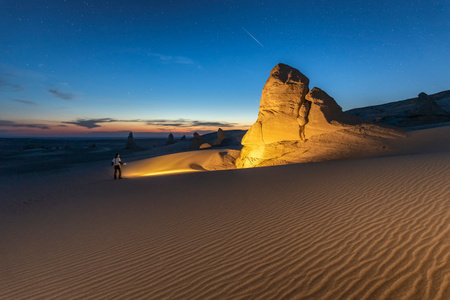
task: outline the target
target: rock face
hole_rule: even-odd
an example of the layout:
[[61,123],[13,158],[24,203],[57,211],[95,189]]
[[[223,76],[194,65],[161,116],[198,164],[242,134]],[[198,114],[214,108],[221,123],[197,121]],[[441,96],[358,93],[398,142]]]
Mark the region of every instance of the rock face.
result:
[[217,137],[218,137],[216,141],[212,144],[215,146],[220,146],[225,139],[227,139],[227,136],[224,131],[220,128],[219,128],[217,132]]
[[225,133],[220,127],[217,132],[217,140],[211,145],[214,146],[230,146],[234,144],[240,145],[239,144],[239,143],[231,137],[228,137],[226,133]]
[[309,79],[299,71],[293,68],[283,64],[278,64],[272,71],[263,89],[260,104],[259,115],[257,120],[244,137],[242,143],[244,145],[250,145],[263,143],[268,144],[280,141],[299,140],[299,126],[297,122],[298,112],[301,104],[304,103],[308,91]]
[[[325,160],[353,156],[362,151],[374,148],[383,148],[379,140],[388,137],[397,137],[401,135],[394,130],[361,123],[356,117],[345,114],[335,100],[322,90],[318,88],[314,88],[309,92],[309,79],[298,70],[284,64],[278,64],[271,72],[262,92],[258,117],[242,140],[243,149],[235,164],[239,168]],[[364,138],[364,145],[359,147],[354,146],[356,141]],[[344,145],[350,143],[348,147]]]
[[141,149],[136,143],[134,140],[134,138],[132,132],[130,132],[128,137],[127,142],[125,149],[128,150],[137,150]]

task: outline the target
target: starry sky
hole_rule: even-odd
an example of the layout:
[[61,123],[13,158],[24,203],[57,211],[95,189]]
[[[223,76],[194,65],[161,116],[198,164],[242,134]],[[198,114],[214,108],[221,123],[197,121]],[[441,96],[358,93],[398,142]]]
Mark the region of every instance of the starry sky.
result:
[[310,79],[310,88],[320,87],[336,100],[344,110],[411,98],[422,92],[430,94],[450,89],[450,1],[420,0],[311,0],[287,1],[201,0],[127,1],[37,0],[0,0],[0,137],[26,137],[78,136],[82,137],[125,136],[132,130],[136,137],[191,134],[195,131],[202,133],[222,129],[246,129],[256,120],[262,89],[273,67],[281,62],[297,68]]

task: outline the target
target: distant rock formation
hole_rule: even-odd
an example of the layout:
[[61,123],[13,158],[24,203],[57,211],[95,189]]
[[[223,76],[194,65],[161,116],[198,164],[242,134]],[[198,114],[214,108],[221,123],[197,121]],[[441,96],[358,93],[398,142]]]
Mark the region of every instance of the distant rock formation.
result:
[[130,132],[128,137],[125,149],[128,150],[139,150],[142,149],[138,146],[137,145],[134,139],[133,134],[134,133]]
[[258,118],[242,139],[243,148],[239,157],[235,163],[238,168],[246,167],[265,166],[301,162],[328,160],[357,156],[363,151],[371,151],[383,149],[382,138],[392,138],[402,136],[398,131],[368,124],[362,124],[358,118],[345,114],[335,100],[319,88],[314,88],[309,92],[309,79],[298,70],[284,64],[278,64],[272,71],[263,89]]
[[166,143],[166,145],[169,145],[174,144],[174,137],[172,133],[170,133],[168,137],[168,139]]
[[220,127],[217,132],[217,140],[212,143],[212,146],[223,146],[227,145],[227,146],[231,145],[233,141],[227,135]]
[[193,140],[191,144],[191,148],[194,149],[200,149],[200,146],[204,143],[200,135],[196,132],[194,132],[193,136],[194,136]]
[[186,137],[184,134],[180,139],[180,141],[186,141]]
[[410,118],[418,118],[422,124],[428,124],[435,123],[443,117],[447,117],[450,122],[450,113],[441,108],[432,97],[428,96],[425,92],[421,92],[415,100],[415,106],[413,110],[409,115]]
[[402,127],[409,127],[448,122],[450,122],[450,91],[444,91],[439,93],[428,95],[424,93],[420,93],[417,98],[413,98],[379,105],[353,109],[346,112],[346,113],[366,119],[376,123],[392,125]]
[[227,138],[227,136],[223,130],[220,127],[217,132],[217,136],[218,136],[217,140],[214,142],[214,146],[218,146],[222,144],[221,143]]

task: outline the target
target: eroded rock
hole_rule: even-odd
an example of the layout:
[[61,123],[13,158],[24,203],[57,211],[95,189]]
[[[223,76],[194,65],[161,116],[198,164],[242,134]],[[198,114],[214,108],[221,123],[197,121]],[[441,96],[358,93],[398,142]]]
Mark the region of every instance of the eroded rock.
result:
[[128,150],[137,150],[141,149],[136,143],[134,139],[133,134],[134,133],[130,132],[128,137],[125,149]]
[[169,145],[174,144],[174,137],[172,133],[170,133],[168,137],[168,139],[166,143],[166,145]]
[[236,162],[236,166],[241,168],[333,159],[356,156],[363,151],[374,151],[387,148],[382,144],[382,139],[403,136],[397,131],[362,123],[358,118],[345,114],[335,100],[322,90],[318,88],[314,88],[309,92],[309,79],[299,71],[284,64],[278,64],[271,72],[262,92],[258,117],[256,121],[250,128],[242,140],[243,148]]
[[200,146],[204,143],[200,135],[196,132],[194,132],[193,136],[194,136],[193,140],[191,144],[191,148],[194,149],[200,149]]

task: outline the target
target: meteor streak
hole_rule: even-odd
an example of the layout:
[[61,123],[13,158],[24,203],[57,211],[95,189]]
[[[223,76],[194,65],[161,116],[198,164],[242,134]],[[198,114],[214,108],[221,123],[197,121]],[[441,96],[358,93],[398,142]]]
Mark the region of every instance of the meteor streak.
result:
[[241,28],[251,37],[261,46],[264,48],[264,46],[251,34],[243,27]]

